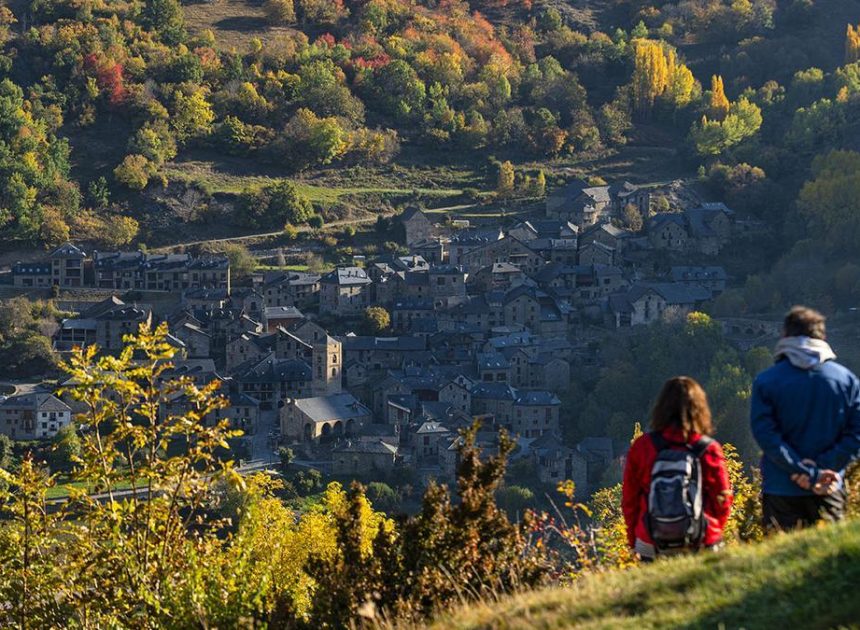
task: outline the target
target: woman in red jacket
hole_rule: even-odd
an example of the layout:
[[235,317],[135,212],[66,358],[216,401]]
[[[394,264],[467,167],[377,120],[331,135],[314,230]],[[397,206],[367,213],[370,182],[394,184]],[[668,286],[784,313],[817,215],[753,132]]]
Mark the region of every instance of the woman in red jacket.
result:
[[[665,447],[680,451],[697,447],[700,452],[702,509],[706,526],[700,544],[706,548],[716,548],[722,541],[722,533],[729,516],[733,497],[721,445],[715,441],[708,442],[707,437],[713,432],[709,405],[704,390],[693,378],[676,376],[665,383],[652,412],[651,423],[652,433],[642,435],[633,443],[627,456],[624,472],[622,506],[626,524],[629,545],[643,560],[653,560],[658,553],[649,529],[647,515],[652,471],[660,449]],[[706,441],[698,444],[704,436]]]

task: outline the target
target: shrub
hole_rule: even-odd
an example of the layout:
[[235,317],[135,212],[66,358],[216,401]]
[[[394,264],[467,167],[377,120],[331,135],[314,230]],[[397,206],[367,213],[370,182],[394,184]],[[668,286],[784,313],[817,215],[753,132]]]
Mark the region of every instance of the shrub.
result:
[[120,183],[133,190],[143,190],[149,182],[150,177],[154,174],[155,170],[153,163],[148,160],[145,156],[138,154],[132,154],[125,157],[122,163],[114,169],[114,177]]
[[282,26],[294,23],[296,19],[295,9],[293,0],[266,0],[263,6],[264,11],[270,24],[278,26]]

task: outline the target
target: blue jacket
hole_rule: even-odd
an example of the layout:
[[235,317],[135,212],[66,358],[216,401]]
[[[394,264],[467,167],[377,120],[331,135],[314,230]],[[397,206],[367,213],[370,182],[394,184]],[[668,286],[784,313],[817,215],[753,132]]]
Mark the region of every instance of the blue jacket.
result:
[[[816,479],[819,469],[830,469],[844,473],[846,466],[860,455],[860,383],[852,371],[833,361],[828,361],[808,371],[794,366],[787,359],[783,359],[757,376],[753,385],[751,401],[751,426],[753,434],[763,452],[761,467],[764,493],[785,496],[809,496],[811,492],[799,488],[790,478],[793,473],[805,473]],[[813,460],[817,465],[813,467],[801,463],[805,459]]]

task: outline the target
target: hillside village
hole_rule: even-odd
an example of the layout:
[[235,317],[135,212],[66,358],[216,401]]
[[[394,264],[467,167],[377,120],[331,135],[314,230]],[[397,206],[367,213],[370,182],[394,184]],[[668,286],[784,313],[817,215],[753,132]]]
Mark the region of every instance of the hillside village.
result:
[[[582,493],[592,491],[626,446],[597,435],[565,447],[559,420],[561,398],[571,384],[571,366],[601,367],[600,339],[607,333],[681,317],[719,295],[731,281],[718,256],[725,247],[761,228],[756,222],[742,220],[726,204],[701,202],[688,192],[685,206],[657,212],[656,187],[622,184],[593,186],[577,179],[548,195],[543,213],[503,228],[497,223],[456,228],[436,222],[418,207],[410,207],[396,218],[406,253],[363,259],[318,275],[307,271],[271,270],[255,273],[249,286],[233,285],[228,258],[222,255],[154,254],[139,252],[88,252],[69,242],[40,262],[14,264],[6,277],[7,284],[22,290],[52,288],[66,314],[53,334],[52,345],[60,353],[95,343],[107,354],[121,351],[124,337],[143,325],[165,321],[182,358],[165,377],[188,376],[200,385],[217,379],[230,404],[212,419],[227,418],[247,435],[239,459],[274,462],[279,445],[293,448],[297,460],[340,478],[391,479],[409,469],[421,480],[454,478],[460,429],[481,418],[480,443],[491,453],[501,427],[519,440],[515,458],[530,462],[543,484],[572,478]],[[75,404],[39,388],[6,398],[0,407],[0,431],[17,440],[48,439],[69,422]],[[762,337],[776,334],[770,323],[725,322],[728,332]],[[362,318],[369,307],[382,307],[389,317],[384,329],[369,333]],[[96,302],[62,300],[62,291],[109,291],[111,296]],[[621,217],[632,210],[645,219],[639,232],[624,226]],[[165,413],[180,411],[185,402],[179,397],[165,405]]]

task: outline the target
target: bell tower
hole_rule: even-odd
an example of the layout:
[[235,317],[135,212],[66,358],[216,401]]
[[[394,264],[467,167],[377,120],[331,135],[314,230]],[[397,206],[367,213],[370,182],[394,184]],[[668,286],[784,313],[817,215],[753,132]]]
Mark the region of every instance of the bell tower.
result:
[[331,336],[327,335],[313,344],[312,361],[312,396],[325,396],[342,393],[342,344]]

